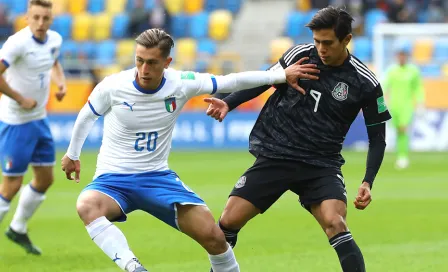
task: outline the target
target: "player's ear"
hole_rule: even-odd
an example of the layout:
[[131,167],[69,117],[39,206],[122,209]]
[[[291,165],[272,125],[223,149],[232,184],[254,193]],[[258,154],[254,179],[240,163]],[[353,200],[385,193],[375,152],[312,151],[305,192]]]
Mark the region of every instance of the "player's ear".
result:
[[342,41],[345,47],[347,47],[350,42],[352,38],[352,34],[348,34],[343,40],[344,41]]
[[165,69],[168,68],[173,59],[171,58],[173,57],[168,56],[165,63]]

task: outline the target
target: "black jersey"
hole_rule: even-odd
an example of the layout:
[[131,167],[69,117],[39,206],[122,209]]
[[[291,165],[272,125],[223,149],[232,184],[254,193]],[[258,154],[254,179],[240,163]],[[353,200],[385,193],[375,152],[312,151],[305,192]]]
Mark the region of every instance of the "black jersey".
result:
[[296,45],[286,51],[277,64],[270,69],[285,68],[303,57],[310,57],[305,63],[317,64],[317,67],[320,71],[319,80],[300,80],[299,85],[306,90],[306,95],[303,95],[296,90],[286,84],[279,85],[263,107],[250,135],[250,152],[256,156],[260,155],[271,158],[298,160],[310,164],[323,167],[340,167],[345,163],[341,153],[344,140],[349,129],[361,109],[367,126],[383,123],[391,118],[384,101],[382,88],[374,74],[359,60],[350,54],[340,67],[332,67],[324,65],[320,59],[314,44]]

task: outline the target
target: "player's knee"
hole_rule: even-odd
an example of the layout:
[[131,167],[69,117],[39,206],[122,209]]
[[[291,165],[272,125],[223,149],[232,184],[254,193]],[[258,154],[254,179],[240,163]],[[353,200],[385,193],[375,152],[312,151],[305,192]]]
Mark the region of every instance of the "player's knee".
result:
[[80,218],[84,223],[86,225],[90,224],[92,222],[96,219],[102,216],[100,210],[100,206],[98,202],[92,199],[87,198],[83,198],[82,195],[78,200],[76,206],[78,214]]
[[223,253],[227,250],[228,246],[223,232],[222,231],[217,225],[213,225],[213,227],[211,227],[204,231],[201,236],[202,236],[201,241],[202,246],[211,254],[215,255]]
[[345,220],[342,216],[338,215],[333,215],[335,216],[329,216],[329,217],[325,219],[325,224],[323,227],[328,237],[330,238],[334,236],[339,233],[343,232],[348,231],[347,225]]
[[2,197],[8,199],[8,200],[12,200],[16,194],[17,194],[20,189],[22,185],[22,177],[5,177],[3,181],[3,186],[0,186],[0,193]]

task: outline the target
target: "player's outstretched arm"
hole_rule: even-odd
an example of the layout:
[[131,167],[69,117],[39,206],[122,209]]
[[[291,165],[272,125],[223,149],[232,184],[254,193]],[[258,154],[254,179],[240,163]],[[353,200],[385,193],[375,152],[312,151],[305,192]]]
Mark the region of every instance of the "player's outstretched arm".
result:
[[51,73],[51,78],[54,83],[58,86],[58,90],[55,95],[58,101],[62,101],[62,100],[66,94],[66,88],[67,90],[66,83],[66,79],[65,77],[63,68],[60,63],[56,60],[52,68]]
[[5,72],[8,67],[2,62],[0,62],[0,92],[14,100],[23,108],[26,109],[33,109],[37,104],[36,100],[24,97],[19,93],[15,91],[12,89],[1,75]]

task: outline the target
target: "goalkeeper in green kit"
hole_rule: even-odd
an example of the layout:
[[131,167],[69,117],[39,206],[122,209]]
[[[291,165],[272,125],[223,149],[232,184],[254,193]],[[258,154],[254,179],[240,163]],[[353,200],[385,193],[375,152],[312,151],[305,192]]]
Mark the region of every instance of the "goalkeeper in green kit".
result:
[[396,130],[397,134],[396,148],[397,152],[396,168],[403,169],[409,167],[409,127],[413,119],[414,113],[422,112],[424,105],[424,92],[422,82],[422,78],[418,67],[408,62],[409,48],[403,46],[397,47],[397,59],[398,63],[391,66],[386,73],[383,84],[383,88],[389,107],[389,111],[393,117],[392,123]]

